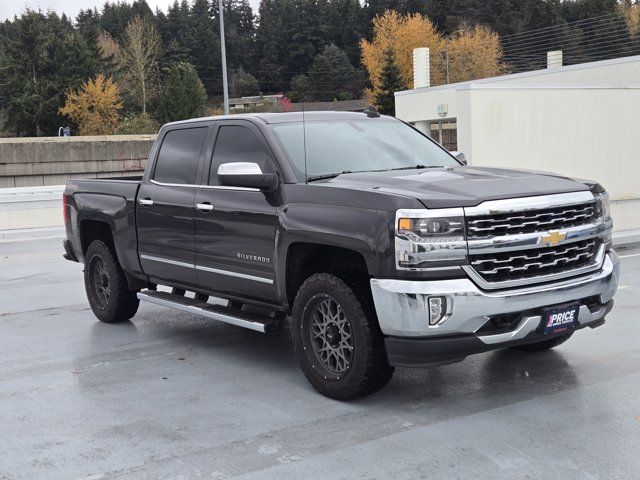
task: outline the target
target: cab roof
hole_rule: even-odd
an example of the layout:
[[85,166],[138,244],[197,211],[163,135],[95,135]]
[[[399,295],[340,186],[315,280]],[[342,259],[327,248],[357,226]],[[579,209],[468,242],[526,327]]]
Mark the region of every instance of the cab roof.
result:
[[266,113],[252,113],[214,116],[190,119],[166,124],[171,126],[204,121],[227,120],[248,119],[261,121],[266,124],[291,123],[295,123],[304,121],[314,121],[323,120],[327,121],[336,120],[359,120],[368,119],[372,120],[389,119],[393,117],[382,116],[378,117],[369,117],[366,112],[346,112],[324,111],[311,111],[307,112]]

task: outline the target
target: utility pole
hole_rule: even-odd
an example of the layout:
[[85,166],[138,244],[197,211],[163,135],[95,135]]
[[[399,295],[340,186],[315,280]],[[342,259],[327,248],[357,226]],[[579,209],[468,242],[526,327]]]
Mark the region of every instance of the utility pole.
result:
[[229,115],[229,99],[227,79],[226,53],[225,40],[224,26],[223,9],[223,4],[222,0],[218,0],[219,8],[220,33],[222,65],[223,83],[224,107],[224,111],[225,115]]

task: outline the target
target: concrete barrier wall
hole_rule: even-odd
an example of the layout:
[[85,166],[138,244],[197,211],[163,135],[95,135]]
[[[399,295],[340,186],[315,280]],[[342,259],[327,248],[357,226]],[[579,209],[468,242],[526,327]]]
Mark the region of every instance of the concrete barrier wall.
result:
[[0,187],[22,187],[60,185],[70,178],[90,178],[125,175],[138,175],[143,169],[156,135],[122,135],[110,136],[19,138],[0,138]]

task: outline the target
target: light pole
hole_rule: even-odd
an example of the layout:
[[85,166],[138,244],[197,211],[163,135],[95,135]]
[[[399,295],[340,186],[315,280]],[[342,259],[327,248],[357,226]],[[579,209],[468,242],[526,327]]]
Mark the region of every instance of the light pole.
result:
[[221,45],[222,68],[223,80],[224,109],[225,115],[229,115],[229,99],[227,79],[226,53],[225,40],[224,26],[223,9],[223,4],[222,0],[218,0],[219,6],[220,35]]

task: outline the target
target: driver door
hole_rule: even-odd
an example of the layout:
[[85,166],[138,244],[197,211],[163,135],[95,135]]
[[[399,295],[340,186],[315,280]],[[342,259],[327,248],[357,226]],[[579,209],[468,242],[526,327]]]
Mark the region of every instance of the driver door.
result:
[[273,157],[265,138],[258,128],[250,122],[238,120],[221,122],[216,127],[213,153],[203,178],[203,184],[196,191],[194,220],[196,273],[198,284],[208,290],[267,301],[276,299],[275,274],[275,243],[277,219],[278,192],[270,193],[251,188],[221,186],[216,175],[221,164],[242,162],[257,163],[263,172],[275,172]]

